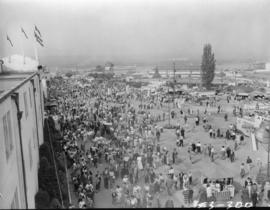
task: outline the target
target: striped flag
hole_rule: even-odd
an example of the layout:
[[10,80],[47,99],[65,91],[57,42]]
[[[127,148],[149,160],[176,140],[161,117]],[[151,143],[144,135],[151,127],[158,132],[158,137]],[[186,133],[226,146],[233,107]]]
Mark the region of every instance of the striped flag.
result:
[[43,42],[43,41],[40,36],[36,33],[36,32],[35,30],[34,35],[35,37],[38,41]]
[[28,38],[28,37],[26,33],[22,27],[21,26],[21,31],[24,35],[26,38],[27,40]]
[[42,37],[40,32],[36,25],[35,26],[35,31],[37,31],[40,37]]
[[13,44],[8,35],[7,34],[7,39],[12,47],[13,47]]
[[35,29],[34,34],[35,37],[37,42],[43,47],[44,47],[43,41],[39,35],[36,31]]

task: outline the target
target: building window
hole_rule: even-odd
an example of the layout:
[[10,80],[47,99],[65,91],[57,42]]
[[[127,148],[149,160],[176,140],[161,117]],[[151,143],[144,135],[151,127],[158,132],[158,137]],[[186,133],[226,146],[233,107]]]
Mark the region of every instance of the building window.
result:
[[30,166],[30,171],[32,168],[33,162],[32,155],[32,151],[31,142],[31,138],[29,141],[28,148],[29,146],[28,150],[29,148],[29,152]]
[[31,109],[32,107],[32,97],[30,89],[30,86],[29,88],[29,92],[30,104]]
[[19,207],[18,196],[18,192],[16,187],[15,193],[11,204],[11,209],[18,209]]
[[24,92],[24,98],[25,112],[25,116],[27,119],[28,115],[28,110],[27,97],[26,92]]
[[6,113],[3,117],[4,136],[5,140],[6,157],[7,159],[8,160],[13,149],[13,142],[12,131],[11,122],[10,111],[8,111],[7,114]]

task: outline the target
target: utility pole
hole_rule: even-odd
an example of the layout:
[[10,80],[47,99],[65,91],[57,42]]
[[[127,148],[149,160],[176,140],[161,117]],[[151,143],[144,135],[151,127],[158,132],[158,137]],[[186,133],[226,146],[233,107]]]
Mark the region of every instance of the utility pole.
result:
[[189,79],[189,85],[191,85],[191,80],[192,74],[192,70],[190,70]]
[[176,82],[175,75],[176,71],[175,66],[175,62],[173,62],[173,69],[174,77],[173,81],[174,79],[173,84],[173,108],[175,108],[175,88]]
[[237,84],[236,81],[237,83],[236,77],[237,71],[235,69],[234,73],[235,85],[235,96],[237,96]]
[[[170,124],[171,110],[170,109],[170,103],[169,99],[171,98],[168,98],[168,110],[169,116],[168,121],[169,119],[169,126]],[[169,93],[169,84],[168,86],[168,93]],[[168,94],[166,94],[168,95],[170,94]]]
[[221,83],[223,86],[223,71],[221,71]]
[[140,102],[141,106],[141,111],[142,109],[142,87],[141,85],[140,92],[140,101],[141,103]]

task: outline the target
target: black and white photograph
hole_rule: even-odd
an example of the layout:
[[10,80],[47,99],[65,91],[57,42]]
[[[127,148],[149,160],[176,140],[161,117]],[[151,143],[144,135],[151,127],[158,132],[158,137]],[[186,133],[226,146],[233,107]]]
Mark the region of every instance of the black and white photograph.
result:
[[233,208],[270,207],[270,8],[270,0],[0,0],[0,209],[26,209],[159,208]]

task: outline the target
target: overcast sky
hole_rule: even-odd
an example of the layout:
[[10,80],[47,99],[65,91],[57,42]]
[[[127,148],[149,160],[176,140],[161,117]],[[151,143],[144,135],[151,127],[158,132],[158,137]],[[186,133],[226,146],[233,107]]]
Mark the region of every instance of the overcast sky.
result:
[[[24,28],[29,37],[33,37],[33,28],[35,24],[41,31],[45,46],[44,48],[39,47],[38,51],[41,56],[70,55],[74,56],[83,55],[108,59],[127,57],[138,57],[146,59],[152,57],[177,58],[201,58],[203,43],[211,43],[217,59],[244,59],[249,58],[270,60],[270,0],[264,0],[134,0],[25,0],[0,0],[0,26],[1,36],[0,55],[5,56],[10,53],[21,53],[23,48],[26,54],[33,55],[33,45],[31,41],[23,39],[23,35],[20,31],[20,25]],[[6,39],[6,34],[8,34],[14,45],[12,49]]]

